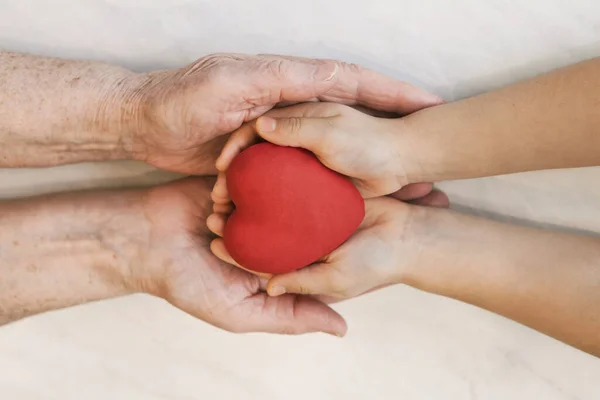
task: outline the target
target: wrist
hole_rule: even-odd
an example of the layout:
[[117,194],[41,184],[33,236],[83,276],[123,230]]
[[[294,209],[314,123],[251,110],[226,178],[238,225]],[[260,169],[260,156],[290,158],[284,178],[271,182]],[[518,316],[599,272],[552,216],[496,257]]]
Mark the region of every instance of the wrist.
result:
[[83,162],[133,158],[134,149],[133,133],[137,125],[139,110],[137,93],[144,76],[119,67],[90,61],[74,61],[13,54],[0,53],[0,69],[11,71],[0,83],[0,141],[4,143],[0,151],[0,167],[42,167]]
[[440,209],[432,207],[412,206],[414,212],[408,234],[411,238],[411,248],[417,249],[418,257],[408,264],[398,282],[429,292],[452,297],[456,295],[455,291],[470,291],[468,280],[493,268],[508,271],[509,266],[514,264],[515,251],[520,245],[515,246],[506,241],[515,233],[506,231],[514,228],[509,225],[492,221],[446,209]]
[[[65,206],[71,209],[70,218],[58,232],[57,239],[66,240],[75,250],[80,243],[89,243],[91,253],[95,256],[93,260],[93,270],[113,288],[127,294],[141,291],[143,271],[139,262],[139,257],[147,247],[149,229],[147,220],[143,211],[144,190],[116,190],[112,191],[92,192],[81,194],[76,200],[72,200]],[[68,211],[63,212],[57,210],[55,215],[65,215]]]
[[141,279],[143,272],[138,263],[139,257],[146,250],[149,233],[149,225],[143,210],[145,190],[109,190],[107,191],[92,191],[75,195],[57,195],[55,200],[49,199],[48,205],[40,205],[41,209],[46,209],[50,219],[61,219],[50,224],[59,227],[52,235],[53,242],[63,244],[67,250],[65,254],[70,256],[78,254],[80,248],[83,254],[91,254],[89,265],[91,271],[113,289],[126,293],[140,292],[142,286]]
[[115,193],[62,194],[0,203],[0,274],[3,278],[0,282],[0,305],[7,312],[0,316],[0,324],[38,313],[89,302],[123,296],[140,291],[139,275],[134,266],[138,254],[143,250],[145,227],[142,215],[136,210],[139,194],[132,192],[127,194]]
[[102,78],[98,85],[99,102],[90,113],[90,120],[92,124],[90,131],[97,132],[103,139],[100,145],[108,149],[110,153],[110,159],[124,159],[141,160],[145,151],[139,139],[145,129],[143,97],[144,88],[148,80],[145,74],[138,74],[125,70],[114,71],[108,78]]
[[444,134],[444,126],[441,126],[439,121],[444,119],[438,116],[439,110],[447,105],[441,105],[419,111],[402,118],[392,120],[394,136],[393,141],[397,156],[396,165],[396,171],[404,177],[407,184],[426,182],[437,182],[453,176],[452,165],[447,159],[448,152],[451,157],[456,157],[456,152],[449,147],[453,144],[448,136]]
[[403,260],[395,282],[422,289],[428,286],[430,278],[435,280],[438,274],[436,267],[442,265],[449,270],[456,261],[456,257],[463,254],[463,244],[469,233],[466,228],[461,229],[460,216],[451,210],[420,206],[401,204],[409,210],[403,218],[405,228],[398,244],[396,253],[399,260]]
[[395,119],[390,120],[392,136],[391,141],[395,151],[394,169],[399,181],[406,185],[414,183],[426,182],[423,178],[427,175],[423,169],[423,163],[421,159],[426,149],[419,148],[418,144],[415,138],[419,134],[418,127],[408,121],[407,117]]
[[144,209],[145,199],[147,194],[147,190],[121,190],[112,192],[105,192],[98,199],[97,219],[94,221],[92,229],[111,262],[107,263],[107,271],[114,276],[119,285],[130,293],[145,292],[146,284],[149,280],[147,273],[144,255],[148,253],[150,234],[150,223]]

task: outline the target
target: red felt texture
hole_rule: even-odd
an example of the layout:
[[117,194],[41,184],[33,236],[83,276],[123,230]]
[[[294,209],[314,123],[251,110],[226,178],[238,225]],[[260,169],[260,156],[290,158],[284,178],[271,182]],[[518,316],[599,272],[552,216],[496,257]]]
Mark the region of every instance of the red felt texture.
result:
[[337,248],[351,236],[362,222],[365,212],[364,200],[349,179],[327,168],[311,153],[302,149],[278,146],[268,143],[261,143],[243,150],[232,162],[227,173],[227,183],[230,196],[236,208],[228,219],[223,237],[226,248],[235,261],[245,268],[257,272],[275,274],[290,272],[314,263]]

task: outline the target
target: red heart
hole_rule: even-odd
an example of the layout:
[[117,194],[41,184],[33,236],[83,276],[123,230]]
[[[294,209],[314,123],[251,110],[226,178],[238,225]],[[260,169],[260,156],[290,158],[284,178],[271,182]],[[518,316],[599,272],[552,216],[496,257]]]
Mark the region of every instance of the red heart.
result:
[[365,211],[364,200],[349,179],[327,168],[311,153],[302,149],[277,146],[266,142],[249,147],[234,159],[227,172],[228,191],[236,209],[228,219],[224,233],[225,246],[235,261],[245,268],[257,272],[276,274],[293,271],[313,263],[334,250],[350,237],[363,220]]

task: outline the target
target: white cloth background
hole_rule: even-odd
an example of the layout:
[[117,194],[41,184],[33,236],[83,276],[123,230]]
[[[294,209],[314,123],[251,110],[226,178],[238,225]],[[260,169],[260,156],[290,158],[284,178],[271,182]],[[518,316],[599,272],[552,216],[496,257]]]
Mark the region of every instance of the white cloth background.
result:
[[[214,329],[153,298],[138,296],[78,307],[25,320],[0,329],[0,399],[86,399],[171,400],[208,399],[363,399],[369,396],[380,399],[600,399],[600,364],[599,360],[513,322],[464,304],[398,286],[337,306],[350,322],[349,336],[342,340],[319,335],[284,337],[257,334],[237,336]],[[600,3],[596,0],[372,0],[368,1],[270,0],[0,0],[0,48],[44,55],[111,61],[138,70],[180,66],[211,52],[282,53],[305,56],[336,58],[359,63],[426,87],[450,101],[482,92],[567,64],[600,55]],[[456,205],[479,213],[600,232],[600,169],[585,169],[524,174],[441,184]],[[71,166],[41,170],[0,170],[0,197],[7,198],[66,189],[117,186],[165,181],[173,177],[137,163],[118,162]]]

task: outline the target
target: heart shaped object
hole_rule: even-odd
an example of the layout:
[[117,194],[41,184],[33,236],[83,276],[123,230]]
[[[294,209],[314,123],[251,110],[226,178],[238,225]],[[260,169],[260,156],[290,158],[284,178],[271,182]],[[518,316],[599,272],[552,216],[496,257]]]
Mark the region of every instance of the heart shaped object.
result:
[[349,238],[362,222],[365,212],[364,200],[349,179],[325,167],[312,153],[302,149],[278,146],[268,143],[261,143],[245,149],[232,162],[227,173],[227,185],[230,196],[236,207],[228,219],[223,237],[226,248],[235,261],[248,270],[262,273],[279,274],[294,271],[317,261],[337,248]]

